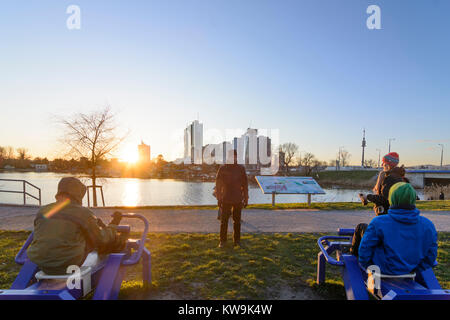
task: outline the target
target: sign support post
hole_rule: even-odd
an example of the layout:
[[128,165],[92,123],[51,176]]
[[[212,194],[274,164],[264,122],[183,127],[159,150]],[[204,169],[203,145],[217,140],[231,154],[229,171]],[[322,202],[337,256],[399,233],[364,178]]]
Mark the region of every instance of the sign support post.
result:
[[275,196],[276,194],[274,190],[272,193],[272,207],[276,206],[275,205]]

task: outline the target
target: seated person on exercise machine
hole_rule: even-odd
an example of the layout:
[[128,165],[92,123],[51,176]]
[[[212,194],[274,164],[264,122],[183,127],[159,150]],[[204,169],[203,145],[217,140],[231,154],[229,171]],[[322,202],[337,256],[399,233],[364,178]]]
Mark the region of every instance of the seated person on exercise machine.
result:
[[[416,271],[422,271],[427,269],[433,267],[437,256],[437,233],[434,224],[428,219],[420,215],[420,211],[415,207],[416,197],[416,192],[409,183],[400,182],[393,185],[389,192],[389,199],[390,207],[387,214],[375,217],[366,228],[362,228],[360,224],[356,230],[354,237],[362,237],[357,254],[360,263],[365,269],[371,265],[378,265],[382,274],[393,275],[399,275],[412,273]],[[354,246],[358,245],[357,241],[353,241]],[[363,235],[358,233],[358,230],[363,231]]]
[[405,175],[405,171],[404,166],[398,166],[399,162],[399,155],[395,152],[391,152],[383,157],[382,161],[383,165],[383,171],[380,172],[378,176],[377,182],[373,190],[376,194],[358,194],[361,200],[363,205],[367,205],[369,201],[370,202],[374,203],[374,209],[377,215],[386,214],[389,208],[389,203],[388,199],[389,193],[390,188],[396,183],[401,182],[409,182]]
[[82,207],[82,200],[86,192],[86,187],[79,179],[72,177],[65,177],[60,180],[56,197],[56,202],[45,206],[40,209],[35,218],[33,240],[27,251],[28,258],[47,274],[51,275],[66,274],[67,267],[71,265],[81,266],[89,253],[95,249],[100,255],[114,252],[120,252],[125,246],[125,240],[116,231],[121,218],[120,212],[115,212],[108,227],[87,208]]

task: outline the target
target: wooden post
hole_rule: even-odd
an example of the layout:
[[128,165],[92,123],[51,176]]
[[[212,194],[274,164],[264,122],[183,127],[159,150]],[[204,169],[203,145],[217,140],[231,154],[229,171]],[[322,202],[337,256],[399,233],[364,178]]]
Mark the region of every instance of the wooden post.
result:
[[308,194],[308,206],[312,205],[311,204],[311,194]]
[[274,208],[275,204],[275,194],[277,193],[273,192],[272,193],[272,205]]
[[101,191],[101,195],[102,199],[103,207],[105,207],[105,203],[103,191],[102,186],[99,186]]

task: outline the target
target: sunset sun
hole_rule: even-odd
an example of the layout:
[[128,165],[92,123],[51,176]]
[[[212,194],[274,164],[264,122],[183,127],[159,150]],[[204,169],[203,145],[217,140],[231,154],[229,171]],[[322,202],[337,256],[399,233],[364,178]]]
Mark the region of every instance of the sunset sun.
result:
[[120,155],[120,160],[125,162],[132,163],[136,163],[138,160],[138,153],[135,147],[131,146],[125,148]]

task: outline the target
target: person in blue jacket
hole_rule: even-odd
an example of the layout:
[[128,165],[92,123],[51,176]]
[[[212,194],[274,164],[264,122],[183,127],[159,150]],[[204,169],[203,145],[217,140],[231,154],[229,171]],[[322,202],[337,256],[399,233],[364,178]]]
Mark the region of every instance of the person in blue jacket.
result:
[[433,267],[437,256],[437,233],[434,224],[428,219],[420,215],[420,211],[415,207],[416,197],[416,192],[409,183],[399,182],[392,186],[389,193],[389,199],[390,207],[387,215],[378,216],[373,219],[367,227],[363,235],[359,246],[358,255],[358,259],[361,265],[366,268],[373,264],[379,266],[381,274],[398,275],[411,273],[417,271],[422,271],[427,269]]

